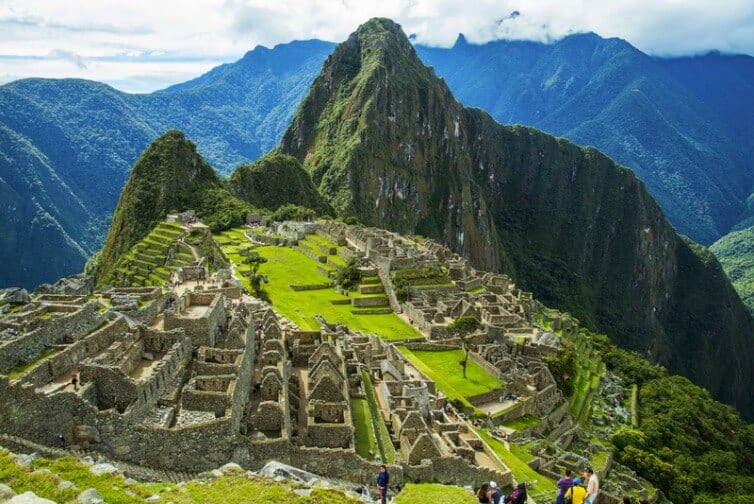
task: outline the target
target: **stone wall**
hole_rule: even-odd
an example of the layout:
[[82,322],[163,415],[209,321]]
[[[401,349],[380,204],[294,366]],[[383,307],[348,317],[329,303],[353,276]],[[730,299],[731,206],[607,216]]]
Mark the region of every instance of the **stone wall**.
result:
[[118,317],[102,328],[66,347],[59,352],[47,359],[31,370],[24,376],[23,381],[39,387],[48,383],[65,373],[70,371],[80,362],[91,355],[107,347],[118,337],[130,328],[124,317]]
[[[164,329],[169,330],[182,327],[195,346],[214,346],[218,336],[227,323],[227,316],[224,306],[224,296],[220,294],[214,294],[187,292],[177,300],[173,308],[164,311]],[[207,312],[202,317],[195,317],[185,315],[191,306],[202,306],[207,307]]]
[[93,301],[68,315],[45,321],[45,323],[36,329],[14,340],[8,341],[0,347],[0,374],[5,374],[18,366],[37,360],[48,347],[63,343],[68,339],[73,339],[87,334],[104,320],[104,316],[97,312],[100,303]]

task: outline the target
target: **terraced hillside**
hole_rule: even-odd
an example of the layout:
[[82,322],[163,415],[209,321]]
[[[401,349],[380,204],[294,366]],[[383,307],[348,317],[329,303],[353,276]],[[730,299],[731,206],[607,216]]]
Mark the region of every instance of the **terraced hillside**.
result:
[[168,222],[161,222],[144,238],[135,245],[124,255],[117,262],[110,276],[106,279],[105,283],[118,286],[159,286],[165,284],[170,278],[171,273],[178,268],[194,264],[196,258],[191,246],[182,241],[188,232],[179,224]]

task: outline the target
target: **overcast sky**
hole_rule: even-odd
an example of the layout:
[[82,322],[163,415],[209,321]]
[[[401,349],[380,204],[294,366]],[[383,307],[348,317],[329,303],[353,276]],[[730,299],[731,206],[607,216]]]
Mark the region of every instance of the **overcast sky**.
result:
[[449,47],[461,31],[470,41],[480,43],[499,38],[549,41],[576,32],[593,31],[604,37],[621,37],[647,53],[662,55],[696,54],[715,49],[727,53],[754,54],[754,0],[491,0],[125,0],[0,0],[0,84],[23,77],[75,77],[103,81],[125,91],[147,92],[190,79],[219,64],[234,61],[258,44],[269,46],[298,39],[344,40],[358,25],[373,16],[389,17],[400,23],[408,34],[415,34],[417,43]]

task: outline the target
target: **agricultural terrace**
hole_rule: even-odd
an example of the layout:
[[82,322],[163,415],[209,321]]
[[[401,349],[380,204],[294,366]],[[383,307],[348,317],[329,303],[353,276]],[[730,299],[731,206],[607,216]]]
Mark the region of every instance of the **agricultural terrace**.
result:
[[435,382],[437,387],[451,400],[458,400],[468,407],[473,407],[466,398],[489,392],[503,387],[502,382],[472,361],[468,361],[466,372],[466,378],[463,377],[463,370],[460,363],[464,357],[464,353],[462,349],[452,350],[411,350],[402,344],[397,347],[405,355],[416,368]]
[[[316,330],[321,327],[314,316],[321,315],[328,323],[340,323],[356,331],[375,334],[387,340],[403,340],[423,337],[418,331],[389,310],[385,313],[369,313],[373,310],[355,308],[350,304],[353,297],[369,297],[352,291],[348,296],[340,294],[330,284],[332,280],[320,271],[322,265],[296,248],[285,246],[254,246],[245,235],[243,228],[236,228],[216,236],[215,240],[221,247],[226,256],[234,263],[236,273],[249,291],[253,291],[249,278],[243,274],[251,270],[251,266],[243,263],[245,250],[252,250],[268,260],[259,267],[258,273],[265,276],[269,281],[261,285],[270,302],[278,312],[306,330]],[[319,286],[311,290],[292,290],[291,286]],[[339,262],[330,260],[331,264]],[[331,255],[328,259],[338,256]]]

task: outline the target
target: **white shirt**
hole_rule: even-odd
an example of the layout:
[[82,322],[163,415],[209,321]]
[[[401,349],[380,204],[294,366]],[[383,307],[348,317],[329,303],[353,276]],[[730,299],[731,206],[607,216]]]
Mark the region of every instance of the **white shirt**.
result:
[[587,493],[590,495],[597,494],[599,491],[599,482],[596,474],[592,474],[589,479],[587,487]]

